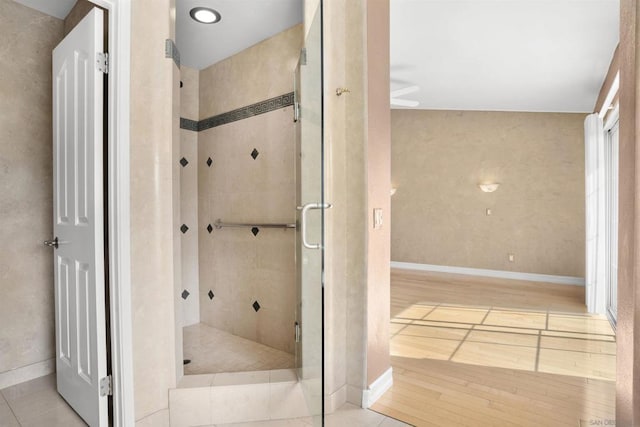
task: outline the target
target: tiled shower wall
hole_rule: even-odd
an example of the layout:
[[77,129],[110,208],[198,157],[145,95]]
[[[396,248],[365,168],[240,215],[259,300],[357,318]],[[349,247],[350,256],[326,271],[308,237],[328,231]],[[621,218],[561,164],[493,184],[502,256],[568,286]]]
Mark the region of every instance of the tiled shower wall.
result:
[[239,53],[200,72],[199,85],[198,180],[200,318],[203,323],[293,354],[296,295],[295,268],[295,231],[279,229],[224,228],[219,230],[212,227],[217,219],[227,222],[294,223],[296,215],[295,154],[295,138],[292,107],[293,75],[302,47],[302,26],[298,25]]
[[[198,132],[186,129],[180,129],[180,157],[179,161],[181,166],[180,183],[181,246],[182,310],[183,327],[199,323],[200,319],[199,289],[198,244],[199,235],[201,231],[198,225],[198,169],[202,166],[198,156]],[[198,121],[199,91],[199,74],[197,70],[182,66],[180,70],[181,87],[180,91],[181,99],[181,117],[187,120]]]
[[296,299],[295,276],[295,234],[294,230],[213,228],[217,218],[228,222],[295,223],[295,151],[292,101],[293,73],[302,47],[302,26],[296,26],[200,72],[183,66],[181,70],[181,151],[179,160],[181,167],[182,299],[184,326],[202,322],[231,333],[289,352],[294,351],[293,332]]
[[0,226],[0,235],[4,244],[0,250],[0,287],[2,294],[0,301],[0,388],[53,371],[53,359],[55,351],[54,328],[53,258],[51,249],[44,246],[41,241],[52,238],[52,118],[51,51],[63,39],[63,21],[41,13],[10,0],[0,0],[0,102]]

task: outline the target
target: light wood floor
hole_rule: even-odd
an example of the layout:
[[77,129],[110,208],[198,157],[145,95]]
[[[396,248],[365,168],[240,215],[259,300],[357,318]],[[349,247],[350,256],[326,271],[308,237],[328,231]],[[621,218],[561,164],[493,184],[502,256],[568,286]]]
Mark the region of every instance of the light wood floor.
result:
[[584,288],[579,287],[435,273],[412,272],[393,270],[392,275],[391,298],[391,353],[395,385],[371,408],[384,414],[418,426],[572,426],[611,425],[615,412],[615,339],[613,331],[604,317],[587,315],[584,305]]

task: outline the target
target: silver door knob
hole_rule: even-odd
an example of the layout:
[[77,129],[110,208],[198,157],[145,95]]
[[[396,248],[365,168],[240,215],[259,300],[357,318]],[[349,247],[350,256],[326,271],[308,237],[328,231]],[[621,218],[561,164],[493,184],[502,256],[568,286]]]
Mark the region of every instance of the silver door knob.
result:
[[47,240],[43,242],[45,246],[52,247],[56,249],[59,247],[59,242],[57,237],[55,237],[54,240]]

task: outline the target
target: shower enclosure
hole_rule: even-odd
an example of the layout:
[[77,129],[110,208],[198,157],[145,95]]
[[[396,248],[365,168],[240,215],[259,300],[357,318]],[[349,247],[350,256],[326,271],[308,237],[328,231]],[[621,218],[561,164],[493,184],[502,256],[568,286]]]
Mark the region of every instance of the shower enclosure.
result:
[[[316,424],[322,424],[323,402],[323,326],[324,210],[331,207],[324,202],[323,187],[322,79],[321,6],[319,2],[309,22],[299,23],[215,63],[201,68],[181,66],[181,136],[180,169],[182,290],[177,297],[182,317],[184,377],[214,375],[234,384],[234,374],[239,384],[273,382],[275,378],[295,379],[297,389],[291,389],[291,408],[268,414],[267,419],[313,416]],[[178,2],[177,41],[180,49],[181,10]],[[302,21],[302,3],[297,3]]]

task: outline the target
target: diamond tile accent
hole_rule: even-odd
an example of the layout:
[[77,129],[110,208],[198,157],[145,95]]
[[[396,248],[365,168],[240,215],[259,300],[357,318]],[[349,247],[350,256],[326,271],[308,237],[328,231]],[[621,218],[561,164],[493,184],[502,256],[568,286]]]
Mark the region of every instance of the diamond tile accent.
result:
[[186,290],[184,290],[181,295],[184,300],[185,300],[189,297],[190,293]]
[[214,161],[210,158],[212,157],[209,157],[206,162],[207,166],[210,167],[211,167],[211,166],[213,162]]
[[259,311],[261,307],[259,303],[256,301],[255,300],[252,306],[257,313]]
[[187,166],[189,162],[188,161],[185,157],[184,157],[180,159],[180,164],[184,167],[186,167]]
[[211,224],[209,224],[206,229],[208,229],[206,230],[210,233],[208,234],[211,234],[213,230],[213,228]]
[[184,235],[189,229],[189,227],[187,225],[183,224],[180,228],[181,231]]
[[209,296],[210,300],[214,300],[213,299],[215,296],[213,292],[211,291],[213,290],[210,290],[207,295]]
[[257,149],[254,148],[251,154],[251,156],[254,160],[258,157],[259,153],[257,150]]
[[258,227],[254,227],[251,229],[251,233],[252,232],[254,236],[258,236],[257,235],[259,232],[260,231]]

